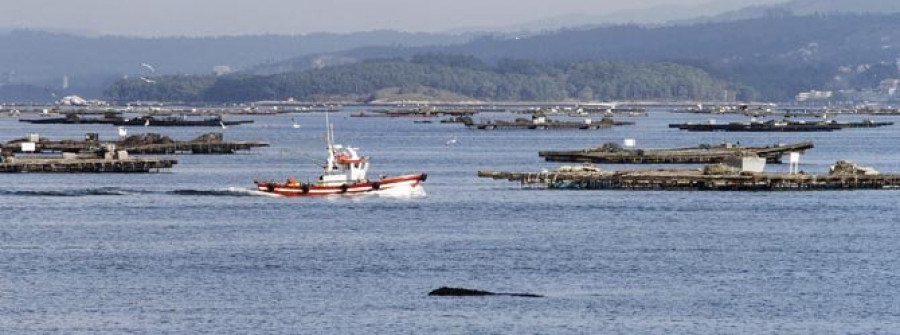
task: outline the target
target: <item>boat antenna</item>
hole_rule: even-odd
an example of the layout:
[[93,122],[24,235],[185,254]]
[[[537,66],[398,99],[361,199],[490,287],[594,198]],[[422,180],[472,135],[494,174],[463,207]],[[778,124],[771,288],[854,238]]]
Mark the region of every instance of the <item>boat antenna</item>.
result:
[[332,145],[333,139],[333,128],[331,125],[328,111],[326,109],[325,113],[326,127],[326,140],[328,144],[330,150]]
[[334,162],[335,158],[335,151],[333,141],[333,128],[331,125],[328,112],[326,109],[325,113],[326,125],[326,132],[325,136],[328,153],[328,157],[327,161],[326,168],[327,173],[331,173],[335,168]]

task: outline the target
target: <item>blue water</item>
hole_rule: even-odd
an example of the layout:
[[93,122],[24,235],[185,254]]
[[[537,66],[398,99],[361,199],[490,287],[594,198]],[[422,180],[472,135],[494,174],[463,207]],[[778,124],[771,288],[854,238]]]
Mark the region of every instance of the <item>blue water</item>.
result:
[[[87,333],[477,334],[612,334],[900,333],[900,232],[896,191],[813,192],[808,193],[571,191],[526,190],[515,184],[475,178],[477,169],[537,171],[558,166],[540,161],[535,152],[544,149],[579,149],[634,137],[642,147],[691,146],[730,140],[753,146],[813,139],[817,147],[803,157],[802,170],[822,173],[837,159],[851,159],[885,172],[900,172],[900,135],[896,127],[846,130],[834,133],[756,134],[690,133],[667,128],[668,122],[703,122],[710,117],[656,112],[635,126],[595,131],[472,131],[459,125],[413,124],[413,120],[335,117],[338,141],[360,147],[373,158],[373,173],[429,173],[425,197],[290,199],[255,196],[249,192],[253,180],[314,176],[319,171],[302,156],[322,156],[322,115],[297,115],[304,128],[291,129],[290,116],[260,116],[255,124],[225,129],[227,140],[269,140],[274,147],[236,156],[183,156],[171,172],[143,175],[0,174],[0,334]],[[113,126],[35,126],[0,117],[0,141],[35,132],[54,138],[80,138],[86,132],[99,132],[104,139],[117,136]],[[444,285],[508,292],[538,293],[546,298],[429,298],[427,292]],[[151,129],[179,139],[192,138],[210,129]],[[787,166],[770,166],[770,171],[787,171]],[[719,123],[743,117],[718,117]],[[458,145],[444,144],[455,135]]]

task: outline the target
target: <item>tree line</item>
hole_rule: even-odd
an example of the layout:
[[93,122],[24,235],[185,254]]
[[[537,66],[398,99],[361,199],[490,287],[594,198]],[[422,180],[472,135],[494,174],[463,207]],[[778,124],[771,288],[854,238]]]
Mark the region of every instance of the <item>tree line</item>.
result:
[[106,90],[107,98],[118,101],[152,100],[158,101],[211,102],[242,102],[293,98],[300,100],[347,99],[362,101],[373,99],[376,92],[388,88],[406,88],[427,87],[485,101],[632,100],[656,100],[717,99],[728,86],[697,67],[673,63],[606,60],[543,62],[512,59],[503,59],[491,65],[471,56],[430,53],[418,54],[408,58],[375,59],[353,64],[269,75],[238,74],[222,76],[171,76],[152,78],[151,82],[141,79],[122,79]]
[[[838,90],[872,88],[882,80],[900,77],[897,61],[900,56],[900,13],[875,14],[877,10],[867,14],[787,15],[767,15],[762,17],[690,24],[654,26],[626,25],[567,29],[519,38],[501,36],[477,38],[469,43],[411,48],[378,47],[347,50],[330,55],[335,58],[360,60],[376,57],[409,57],[415,54],[434,53],[472,55],[492,64],[508,58],[526,59],[543,62],[590,60],[628,60],[652,62],[673,62],[701,68],[717,78],[733,84],[738,100],[764,100],[781,101],[792,100],[798,92],[814,89]],[[864,11],[867,4],[859,3],[848,6]]]

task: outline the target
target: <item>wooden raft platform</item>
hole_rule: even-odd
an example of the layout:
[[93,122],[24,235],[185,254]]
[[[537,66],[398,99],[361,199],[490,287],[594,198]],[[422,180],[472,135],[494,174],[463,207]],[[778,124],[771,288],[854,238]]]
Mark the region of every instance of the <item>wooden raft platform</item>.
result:
[[124,149],[134,154],[199,154],[204,155],[227,154],[234,154],[240,151],[249,151],[255,148],[270,146],[266,143],[248,142],[232,142],[214,143],[192,142],[177,142],[168,144],[154,144],[131,146],[125,146]]
[[841,123],[833,122],[817,122],[813,123],[797,122],[781,122],[769,121],[767,122],[738,122],[726,124],[694,124],[690,123],[682,124],[670,124],[669,127],[694,132],[710,132],[714,131],[735,132],[828,132],[851,128],[874,128],[894,125],[894,122],[878,122],[868,121]]
[[351,117],[379,117],[398,118],[402,117],[405,118],[416,117],[425,118],[451,116],[455,117],[472,116],[478,113],[478,111],[472,110],[446,110],[416,109],[414,110],[379,110],[368,112],[363,112],[351,114]]
[[602,163],[611,164],[701,164],[722,163],[727,159],[735,156],[754,155],[766,159],[768,163],[781,163],[783,156],[792,152],[803,152],[814,148],[812,141],[793,144],[762,147],[735,147],[723,145],[705,148],[701,147],[672,149],[624,149],[615,145],[604,145],[603,147],[578,151],[545,151],[539,152],[539,156],[550,162]]
[[482,130],[503,129],[529,129],[533,130],[537,129],[541,130],[546,129],[570,129],[593,130],[609,128],[616,126],[634,125],[636,122],[622,121],[614,121],[610,119],[605,119],[596,123],[577,122],[555,121],[536,122],[532,120],[519,119],[514,121],[489,121],[477,123],[464,123],[467,128]]
[[[53,141],[41,137],[35,144],[35,152],[89,152],[99,150],[107,144],[115,144],[117,148],[127,151],[132,154],[234,154],[240,151],[250,151],[255,148],[269,147],[267,142],[235,142],[225,141],[222,133],[208,133],[188,141],[178,141],[159,134],[151,133],[130,136],[122,140],[105,142],[99,140],[99,135],[95,133],[88,133],[83,140],[69,140]],[[21,143],[27,142],[27,139],[18,139],[6,143],[3,147],[11,149],[16,152],[21,152]]]
[[85,117],[79,114],[68,114],[64,117],[56,118],[20,119],[20,122],[36,124],[105,124],[119,126],[142,126],[165,127],[210,127],[233,126],[254,123],[254,120],[243,120],[229,121],[223,120],[221,116],[217,116],[203,119],[190,119],[182,117],[165,117],[143,116],[132,118],[126,118],[117,113],[106,113],[100,117]]
[[7,161],[0,163],[0,173],[122,173],[145,173],[172,168],[178,161],[174,159],[136,159],[116,160],[94,159],[66,159],[28,158],[17,158],[11,161]]
[[795,175],[766,173],[731,175],[704,175],[701,170],[645,170],[643,171],[624,171],[610,172],[604,171],[582,172],[513,172],[479,171],[478,177],[516,182],[526,185],[536,185],[556,189],[621,190],[697,190],[722,191],[799,191],[822,190],[887,189],[900,187],[900,175]]

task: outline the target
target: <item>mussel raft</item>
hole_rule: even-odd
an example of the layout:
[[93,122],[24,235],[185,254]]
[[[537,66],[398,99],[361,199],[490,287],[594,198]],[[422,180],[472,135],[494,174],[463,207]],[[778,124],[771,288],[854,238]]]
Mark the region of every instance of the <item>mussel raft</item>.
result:
[[555,189],[618,190],[674,190],[745,191],[795,191],[873,189],[892,189],[900,187],[900,174],[879,174],[873,170],[857,166],[851,162],[840,161],[834,166],[829,174],[807,174],[757,173],[734,171],[720,164],[711,165],[701,169],[679,169],[616,171],[603,171],[589,166],[572,168],[568,166],[556,171],[522,172],[478,171],[478,177],[518,182],[524,185],[540,186]]
[[765,158],[768,163],[781,163],[783,156],[793,152],[804,152],[814,148],[813,142],[803,142],[792,144],[778,144],[766,147],[744,147],[728,144],[716,146],[701,146],[693,148],[663,149],[636,149],[624,148],[613,143],[607,143],[600,147],[578,151],[539,151],[539,156],[550,162],[604,163],[609,164],[699,164],[722,163],[727,159],[735,156],[754,155]]

